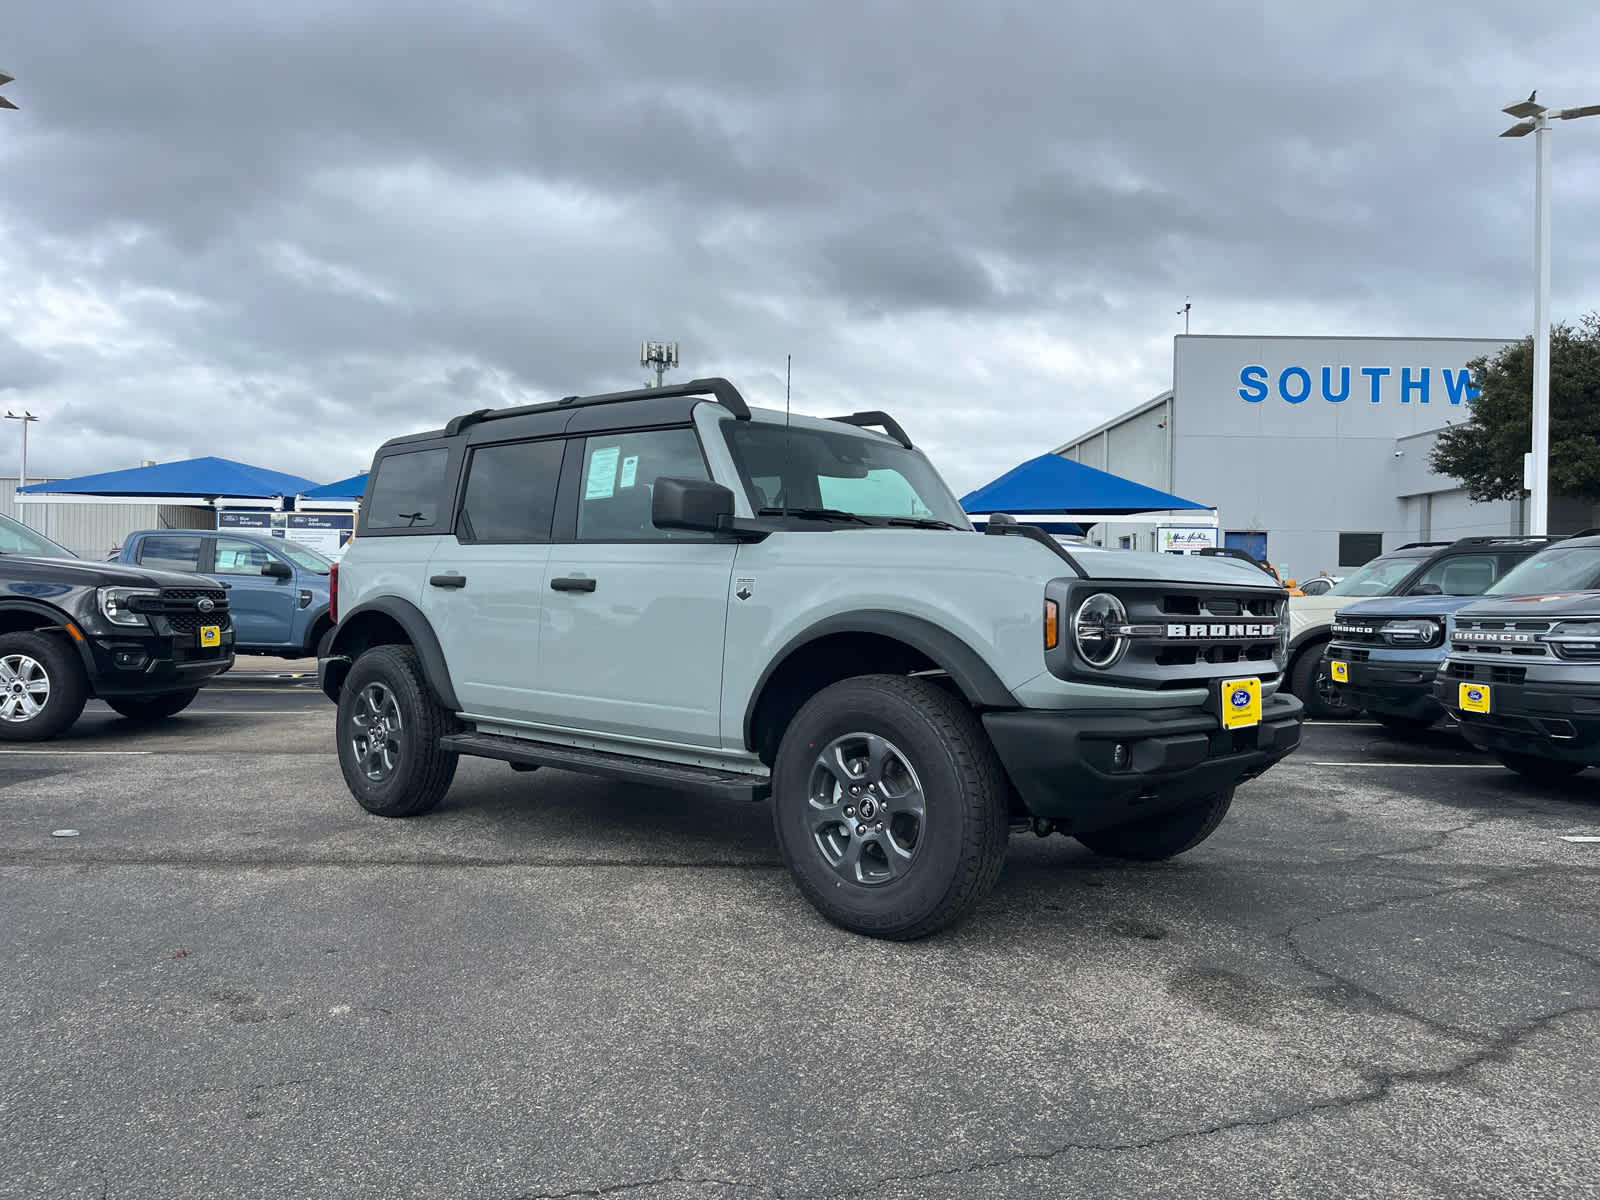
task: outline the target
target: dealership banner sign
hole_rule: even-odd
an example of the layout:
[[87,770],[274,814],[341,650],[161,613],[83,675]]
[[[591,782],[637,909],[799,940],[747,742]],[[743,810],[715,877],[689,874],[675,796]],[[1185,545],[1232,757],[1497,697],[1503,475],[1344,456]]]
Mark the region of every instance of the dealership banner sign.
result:
[[273,512],[257,510],[224,510],[217,510],[217,529],[246,531],[291,540],[331,559],[338,559],[353,536],[355,517],[354,513],[319,513]]
[[1158,526],[1156,530],[1157,550],[1164,553],[1188,554],[1206,548],[1217,547],[1217,528],[1202,526],[1186,527]]

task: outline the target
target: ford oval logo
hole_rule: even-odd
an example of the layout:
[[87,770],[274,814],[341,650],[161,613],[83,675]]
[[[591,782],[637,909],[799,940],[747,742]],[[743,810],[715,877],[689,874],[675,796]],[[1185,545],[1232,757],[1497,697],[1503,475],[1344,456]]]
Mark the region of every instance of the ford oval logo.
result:
[[215,607],[214,601],[207,597],[201,597],[197,602],[197,609],[203,613],[209,613],[213,611]]
[[1483,697],[1483,692],[1479,689],[1473,688],[1468,690],[1468,698],[1474,702],[1481,701]]
[[1231,693],[1230,700],[1233,706],[1237,708],[1242,708],[1247,706],[1250,701],[1250,692],[1246,689],[1241,688],[1235,690]]

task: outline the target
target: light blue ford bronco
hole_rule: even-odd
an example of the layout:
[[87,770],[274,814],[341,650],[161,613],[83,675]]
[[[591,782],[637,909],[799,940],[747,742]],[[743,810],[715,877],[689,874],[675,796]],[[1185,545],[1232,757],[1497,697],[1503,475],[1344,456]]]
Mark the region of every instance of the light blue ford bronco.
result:
[[1230,560],[1065,547],[1039,529],[997,517],[978,535],[941,478],[892,417],[878,411],[825,420],[752,409],[724,379],[458,415],[441,430],[389,440],[376,454],[353,541],[334,574],[335,631],[320,662],[322,689],[337,705],[337,752],[350,791],[371,813],[414,816],[439,804],[463,754],[504,760],[516,768],[556,767],[631,782],[772,800],[777,841],[799,889],[830,921],[864,934],[900,940],[928,935],[966,915],[998,876],[1012,827],[1068,834],[1100,854],[1156,861],[1195,847],[1219,825],[1240,782],[1257,776],[1299,744],[1302,707],[1280,687],[1287,643],[1286,593],[1257,568]]

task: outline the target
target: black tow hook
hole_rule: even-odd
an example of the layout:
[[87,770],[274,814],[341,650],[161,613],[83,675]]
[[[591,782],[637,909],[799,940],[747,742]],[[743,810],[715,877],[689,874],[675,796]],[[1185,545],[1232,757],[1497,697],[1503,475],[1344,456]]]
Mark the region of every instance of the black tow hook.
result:
[[1031,827],[1035,835],[1040,838],[1046,838],[1058,830],[1055,821],[1049,818],[1033,817]]

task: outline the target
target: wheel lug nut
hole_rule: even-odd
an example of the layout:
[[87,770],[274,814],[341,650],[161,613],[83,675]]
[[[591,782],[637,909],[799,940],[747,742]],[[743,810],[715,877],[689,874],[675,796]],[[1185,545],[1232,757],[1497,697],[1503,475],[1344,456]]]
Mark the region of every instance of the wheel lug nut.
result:
[[882,823],[880,822],[874,826],[876,832],[882,832],[884,827]]
[[859,835],[863,835],[867,832],[867,828],[865,824],[858,824],[856,827],[856,833]]
[[845,811],[845,815],[850,816],[854,816],[855,812],[854,807],[846,807]]

